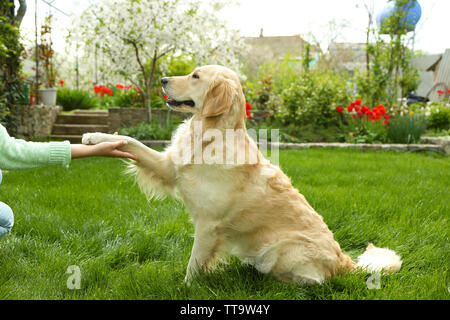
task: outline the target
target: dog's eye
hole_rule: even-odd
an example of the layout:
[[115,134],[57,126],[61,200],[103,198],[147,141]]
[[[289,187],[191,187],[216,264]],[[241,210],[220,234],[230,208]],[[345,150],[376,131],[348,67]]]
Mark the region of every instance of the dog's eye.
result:
[[195,74],[193,76],[194,79],[199,79],[200,78],[199,75]]

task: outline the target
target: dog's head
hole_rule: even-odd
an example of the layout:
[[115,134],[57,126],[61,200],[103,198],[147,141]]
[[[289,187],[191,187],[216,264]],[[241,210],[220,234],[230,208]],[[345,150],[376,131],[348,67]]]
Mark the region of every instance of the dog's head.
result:
[[177,111],[190,112],[198,114],[202,117],[215,117],[226,114],[231,113],[241,116],[245,115],[245,100],[238,76],[232,70],[221,66],[211,65],[197,68],[190,74],[185,76],[171,77],[166,77],[161,80],[163,89],[167,96],[167,105]]

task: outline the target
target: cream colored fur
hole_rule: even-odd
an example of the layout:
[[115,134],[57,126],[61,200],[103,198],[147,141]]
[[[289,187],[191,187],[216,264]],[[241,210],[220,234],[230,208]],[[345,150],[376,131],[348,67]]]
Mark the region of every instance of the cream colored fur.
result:
[[[132,138],[98,133],[85,134],[82,142],[86,144],[95,144],[105,141],[127,140],[123,150],[134,154],[138,159],[130,164],[130,172],[134,175],[143,192],[149,197],[169,195],[182,200],[190,213],[195,229],[195,238],[189,263],[187,268],[186,281],[190,281],[199,270],[207,271],[213,269],[219,256],[225,253],[239,257],[243,262],[250,263],[263,273],[268,273],[283,281],[305,284],[320,283],[340,273],[350,272],[358,267],[348,255],[344,254],[320,215],[313,209],[302,194],[292,186],[290,179],[276,166],[269,163],[257,149],[255,142],[245,134],[245,139],[238,144],[238,149],[257,153],[257,162],[253,164],[230,165],[210,164],[180,164],[175,157],[192,144],[184,138],[193,133],[193,121],[201,121],[204,131],[211,128],[223,131],[227,129],[245,129],[245,100],[238,77],[232,70],[218,66],[205,66],[184,77],[171,77],[165,89],[168,96],[179,101],[191,100],[195,102],[195,108],[183,105],[177,109],[194,113],[193,117],[182,124],[173,136],[171,144],[164,152],[158,152],[149,148]],[[369,271],[386,270],[394,271],[400,269],[401,259],[392,251],[369,246],[365,254],[361,256],[359,265]],[[209,141],[203,141],[205,148]]]

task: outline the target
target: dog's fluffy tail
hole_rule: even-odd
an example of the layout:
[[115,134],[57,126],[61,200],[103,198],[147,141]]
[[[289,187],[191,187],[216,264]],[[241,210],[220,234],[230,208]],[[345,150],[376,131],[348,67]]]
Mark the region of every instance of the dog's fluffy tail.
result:
[[370,242],[368,246],[364,253],[358,257],[357,265],[358,269],[362,269],[370,273],[375,272],[395,272],[401,269],[402,261],[400,257],[393,251],[389,249],[376,247]]

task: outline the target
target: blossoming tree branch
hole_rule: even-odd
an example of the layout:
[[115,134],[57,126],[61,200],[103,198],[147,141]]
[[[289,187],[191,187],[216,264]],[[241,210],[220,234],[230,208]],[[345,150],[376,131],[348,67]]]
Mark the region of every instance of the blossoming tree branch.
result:
[[156,84],[155,73],[157,67],[163,72],[168,71],[164,58],[169,54],[183,54],[191,57],[199,64],[224,64],[238,71],[239,65],[236,55],[237,51],[243,49],[238,32],[227,29],[224,23],[213,12],[221,9],[227,2],[215,0],[208,3],[198,0],[183,1],[177,0],[166,1],[154,0],[99,0],[94,8],[90,8],[79,17],[73,34],[78,34],[78,38],[85,42],[85,50],[92,53],[97,49],[101,51],[109,60],[111,76],[118,75],[122,76],[139,88],[142,93],[145,106],[148,111],[148,120],[151,121],[151,103],[150,96],[152,85]]

